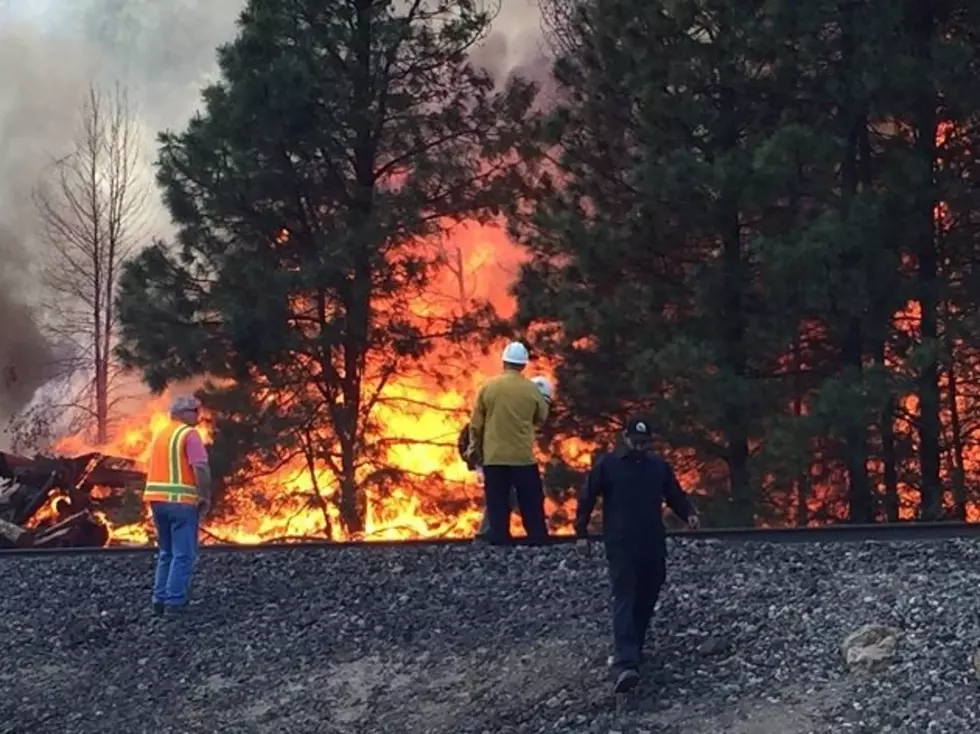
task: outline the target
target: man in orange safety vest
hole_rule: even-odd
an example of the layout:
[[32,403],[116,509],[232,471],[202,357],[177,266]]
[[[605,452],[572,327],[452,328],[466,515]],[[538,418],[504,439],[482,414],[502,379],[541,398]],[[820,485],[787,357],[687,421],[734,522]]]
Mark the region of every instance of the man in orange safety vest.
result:
[[187,608],[189,591],[197,554],[199,521],[211,510],[211,477],[207,453],[202,439],[196,428],[200,415],[200,403],[194,396],[175,398],[170,409],[170,422],[153,437],[150,447],[144,501],[149,504],[157,534],[158,554],[153,593],[153,612],[158,615],[181,612]]

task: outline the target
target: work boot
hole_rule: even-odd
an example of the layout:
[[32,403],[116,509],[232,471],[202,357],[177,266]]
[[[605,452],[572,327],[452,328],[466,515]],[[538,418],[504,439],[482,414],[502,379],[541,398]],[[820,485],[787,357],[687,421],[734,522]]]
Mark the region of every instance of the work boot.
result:
[[161,602],[154,602],[152,606],[153,615],[158,617],[163,615],[165,611],[165,605]]
[[[615,664],[615,657],[612,655],[608,655],[606,663],[608,668],[613,668]],[[641,650],[638,655],[638,662],[641,666],[644,662],[644,652]]]
[[165,615],[169,617],[181,617],[187,614],[187,603],[179,605],[165,605]]
[[618,694],[622,693],[626,693],[633,690],[639,682],[639,676],[636,670],[630,668],[622,671],[617,677],[614,688],[614,692]]

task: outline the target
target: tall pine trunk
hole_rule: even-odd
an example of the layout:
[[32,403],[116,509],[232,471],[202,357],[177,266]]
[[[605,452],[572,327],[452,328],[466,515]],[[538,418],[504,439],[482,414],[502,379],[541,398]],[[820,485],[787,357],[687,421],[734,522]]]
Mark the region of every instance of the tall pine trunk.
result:
[[356,25],[353,47],[353,63],[356,68],[353,105],[355,132],[353,155],[355,189],[352,193],[350,231],[357,239],[352,257],[351,277],[345,289],[346,318],[343,375],[344,421],[339,425],[338,436],[341,446],[340,512],[348,532],[357,533],[366,529],[367,499],[365,488],[360,486],[357,475],[362,443],[362,431],[369,416],[364,414],[364,369],[371,325],[371,307],[374,271],[366,249],[358,234],[362,231],[367,238],[374,207],[376,142],[371,106],[375,93],[371,67],[373,26],[371,0],[359,0],[355,3]]
[[912,247],[917,259],[917,287],[921,318],[921,335],[924,363],[918,375],[919,419],[919,455],[921,474],[921,519],[938,520],[942,515],[943,490],[941,480],[939,357],[939,341],[938,316],[940,294],[935,229],[935,210],[938,200],[935,190],[935,168],[937,125],[937,101],[931,78],[932,53],[930,48],[935,31],[935,19],[931,0],[911,0],[909,10],[908,28],[911,37],[913,58],[917,63],[918,84],[917,97],[913,111],[913,158],[919,174],[913,181],[915,203],[910,234],[913,238]]
[[950,415],[952,482],[951,480],[954,503],[954,514],[957,519],[964,522],[967,518],[967,493],[964,462],[964,449],[962,433],[962,424],[957,403],[958,394],[957,375],[953,360],[951,360],[947,374],[949,383],[948,400]]
[[968,495],[966,486],[962,424],[958,402],[959,393],[958,374],[955,356],[955,343],[952,326],[953,317],[947,301],[944,305],[943,341],[946,355],[949,361],[946,373],[948,383],[947,396],[947,406],[949,414],[951,481],[951,486],[954,504],[954,515],[957,520],[965,521],[967,517],[967,505]]
[[348,534],[357,534],[363,532],[366,528],[366,498],[359,485],[355,472],[357,457],[358,453],[354,442],[345,436],[341,440],[341,463],[342,473],[339,484],[339,501],[338,505],[341,521]]
[[[884,486],[883,507],[886,521],[891,523],[898,522],[900,518],[899,512],[900,508],[898,489],[897,455],[894,424],[897,408],[897,401],[889,388],[889,394],[879,416],[880,432],[882,448],[883,482]],[[873,358],[876,364],[883,372],[887,370],[885,340],[878,340],[873,347]]]
[[[725,185],[729,188],[721,194],[720,212],[723,276],[722,296],[723,308],[722,342],[725,362],[724,367],[731,372],[739,387],[747,375],[748,362],[743,293],[749,278],[742,246],[742,233],[737,195],[729,183]],[[739,389],[739,400],[727,400],[725,412],[726,459],[728,465],[732,518],[737,526],[754,526],[756,508],[753,496],[749,468],[748,424]],[[726,153],[735,151],[738,145],[738,131],[735,92],[729,87],[723,87],[721,93],[721,122],[723,134],[723,149]]]
[[[795,526],[804,527],[809,524],[809,503],[812,489],[809,473],[809,458],[799,467],[794,483],[794,489],[796,509],[795,518]],[[793,361],[793,414],[796,421],[800,421],[804,414],[804,398],[806,394],[806,387],[802,378],[803,359],[802,335],[798,331],[792,345]]]
[[[870,523],[874,521],[874,508],[867,468],[868,456],[868,444],[866,427],[849,416],[845,432],[845,445],[844,450],[845,464],[848,476],[848,495],[849,521],[855,523]],[[863,357],[861,346],[861,332],[852,319],[841,353],[843,363],[856,385],[864,382]]]
[[[842,17],[842,64],[847,86],[847,91],[840,112],[846,144],[841,172],[841,218],[845,223],[851,219],[853,203],[859,192],[861,152],[867,133],[867,119],[864,108],[852,86],[854,79],[855,28],[853,22],[853,7],[849,5],[844,9]],[[869,523],[874,521],[874,508],[867,468],[868,456],[868,438],[862,410],[858,418],[848,415],[844,432],[844,460],[848,478],[848,519],[855,523]],[[841,314],[844,320],[840,354],[842,366],[856,387],[864,384],[864,354],[865,340],[861,312],[849,306]],[[841,263],[843,272],[863,272],[865,268],[859,243],[845,249]]]

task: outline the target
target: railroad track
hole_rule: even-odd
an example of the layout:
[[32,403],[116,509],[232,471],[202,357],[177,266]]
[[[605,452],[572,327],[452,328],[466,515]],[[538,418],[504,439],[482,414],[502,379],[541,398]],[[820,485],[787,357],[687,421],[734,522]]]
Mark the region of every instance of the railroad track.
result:
[[[705,541],[730,542],[805,543],[888,542],[917,542],[980,537],[980,523],[942,522],[938,523],[907,523],[860,525],[838,525],[802,528],[735,528],[668,531],[669,536]],[[215,544],[202,546],[202,552],[209,553],[233,552],[284,552],[317,549],[416,547],[437,546],[464,546],[474,543],[470,538],[427,538],[411,540],[386,540],[355,542],[342,542],[312,541],[250,545]],[[147,554],[155,552],[155,548],[148,546],[111,546],[99,548],[63,548],[0,550],[0,557],[53,557],[62,555]],[[547,544],[561,545],[575,542],[571,535],[551,536]],[[594,536],[593,540],[601,541],[601,536]],[[524,545],[520,539],[515,544]]]

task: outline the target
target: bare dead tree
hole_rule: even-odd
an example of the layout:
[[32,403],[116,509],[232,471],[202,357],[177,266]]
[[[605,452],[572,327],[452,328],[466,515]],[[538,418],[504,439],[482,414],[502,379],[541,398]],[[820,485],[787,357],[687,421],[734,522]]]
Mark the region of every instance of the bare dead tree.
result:
[[111,91],[90,87],[80,111],[78,132],[70,154],[53,161],[33,193],[45,242],[43,282],[47,292],[46,325],[55,339],[70,346],[71,355],[62,370],[62,376],[73,385],[82,385],[68,396],[62,406],[94,429],[94,440],[102,444],[108,440],[113,409],[122,396],[116,393],[118,370],[113,357],[116,321],[114,305],[116,287],[121,265],[144,237],[147,221],[147,169],[142,155],[135,113],[124,89],[117,85]]

